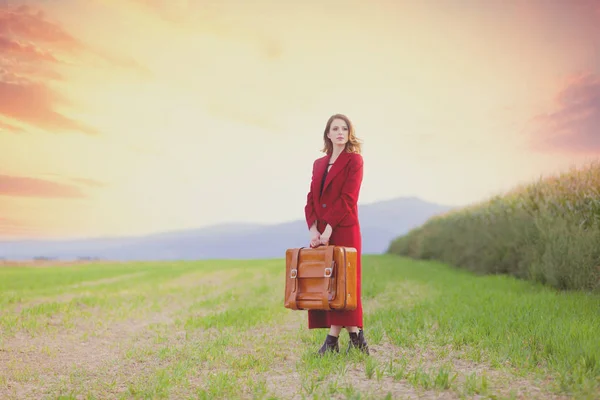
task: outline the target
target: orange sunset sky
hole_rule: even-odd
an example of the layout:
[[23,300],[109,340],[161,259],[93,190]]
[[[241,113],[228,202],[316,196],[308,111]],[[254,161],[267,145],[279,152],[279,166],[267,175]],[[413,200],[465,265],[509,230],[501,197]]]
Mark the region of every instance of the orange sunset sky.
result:
[[600,150],[600,1],[590,0],[449,0],[347,1],[227,0],[222,1],[146,0],[64,0],[0,1],[0,238],[56,238],[138,234],[199,227],[230,221],[274,223],[303,218],[313,159],[321,156],[323,126],[330,115],[341,111],[351,117],[364,144],[365,169],[360,204],[403,196],[413,196],[448,205],[467,205],[539,177],[590,161]]

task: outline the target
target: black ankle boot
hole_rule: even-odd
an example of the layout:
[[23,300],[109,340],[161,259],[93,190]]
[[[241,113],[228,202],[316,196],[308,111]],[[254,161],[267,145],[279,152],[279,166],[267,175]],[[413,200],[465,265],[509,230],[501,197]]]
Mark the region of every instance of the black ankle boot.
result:
[[370,354],[368,346],[366,341],[364,337],[364,333],[362,329],[357,333],[353,332],[349,332],[350,341],[348,346],[347,353],[350,352],[350,348],[356,348],[368,355]]
[[334,351],[339,353],[338,337],[334,336],[328,334],[323,345],[322,346],[319,350],[319,355],[322,355],[329,351]]

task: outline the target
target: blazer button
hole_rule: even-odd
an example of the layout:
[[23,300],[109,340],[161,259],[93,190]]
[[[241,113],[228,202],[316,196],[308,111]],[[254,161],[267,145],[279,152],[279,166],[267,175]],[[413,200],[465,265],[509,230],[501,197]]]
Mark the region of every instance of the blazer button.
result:
[[322,207],[325,208],[326,206],[326,204],[322,204]]

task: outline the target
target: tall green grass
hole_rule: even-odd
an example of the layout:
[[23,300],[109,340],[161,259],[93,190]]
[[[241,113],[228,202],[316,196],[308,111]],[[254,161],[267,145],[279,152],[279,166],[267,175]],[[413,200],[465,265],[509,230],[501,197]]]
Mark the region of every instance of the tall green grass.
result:
[[496,196],[486,201],[431,218],[426,223],[395,239],[388,248],[388,252],[420,259],[437,260],[478,273],[506,274],[547,284],[558,289],[600,291],[600,162],[595,162],[579,169],[573,169],[555,176],[547,177],[526,185],[520,186],[508,193]]

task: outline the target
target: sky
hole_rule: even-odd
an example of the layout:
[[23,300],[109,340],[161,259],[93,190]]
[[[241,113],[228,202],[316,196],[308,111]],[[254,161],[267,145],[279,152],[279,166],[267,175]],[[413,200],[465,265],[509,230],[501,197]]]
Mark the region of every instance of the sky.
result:
[[343,113],[350,117],[363,144],[364,176],[359,203],[364,204],[408,195],[446,205],[466,205],[594,159],[600,151],[600,0],[510,0],[328,1],[232,0],[216,1],[154,0],[0,0],[0,238],[66,238],[141,234],[195,228],[226,222],[275,223],[303,219],[313,160],[321,156],[323,128],[330,114]]

